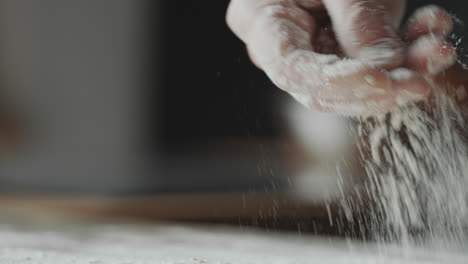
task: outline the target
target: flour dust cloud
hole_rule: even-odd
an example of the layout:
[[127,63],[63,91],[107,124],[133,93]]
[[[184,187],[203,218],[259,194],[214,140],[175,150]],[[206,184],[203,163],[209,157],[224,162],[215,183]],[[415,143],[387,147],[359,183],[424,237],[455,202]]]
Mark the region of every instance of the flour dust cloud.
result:
[[[445,245],[453,243],[459,244],[465,240],[468,220],[468,142],[464,111],[444,92],[438,92],[430,102],[426,102],[422,105],[407,105],[387,115],[360,120],[359,137],[362,141],[361,148],[364,165],[368,178],[364,185],[356,188],[351,196],[344,198],[343,207],[345,214],[364,234],[382,242],[393,242],[405,244],[438,243]],[[350,215],[352,211],[359,211],[357,218]]]

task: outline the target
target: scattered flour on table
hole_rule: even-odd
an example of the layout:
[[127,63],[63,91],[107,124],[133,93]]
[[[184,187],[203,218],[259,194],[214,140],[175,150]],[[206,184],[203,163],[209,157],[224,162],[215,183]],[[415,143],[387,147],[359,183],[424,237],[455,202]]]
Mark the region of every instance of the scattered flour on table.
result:
[[[312,236],[281,233],[267,233],[248,229],[208,226],[204,227],[173,225],[147,225],[139,223],[116,224],[88,222],[65,219],[49,222],[44,226],[35,222],[33,216],[29,219],[16,221],[14,226],[2,224],[0,218],[0,264],[7,264],[254,264],[354,264],[371,263],[406,264],[424,264],[445,263],[464,264],[468,255],[465,250],[434,250],[430,248],[413,248],[407,252],[402,252],[401,247],[388,248],[385,252],[378,252],[375,245],[358,242]],[[32,222],[24,225],[16,224],[27,221]]]
[[[425,103],[429,111],[425,111],[419,106],[413,104],[405,106],[387,115],[362,120],[359,130],[363,143],[361,147],[368,179],[362,188],[355,189],[355,195],[344,202],[344,213],[362,230],[371,230],[366,235],[383,242],[393,242],[405,244],[438,243],[442,245],[459,244],[466,239],[466,229],[468,220],[468,143],[464,112],[450,97],[441,93],[435,95],[434,101]],[[352,217],[350,212],[356,209],[361,212],[357,217]]]

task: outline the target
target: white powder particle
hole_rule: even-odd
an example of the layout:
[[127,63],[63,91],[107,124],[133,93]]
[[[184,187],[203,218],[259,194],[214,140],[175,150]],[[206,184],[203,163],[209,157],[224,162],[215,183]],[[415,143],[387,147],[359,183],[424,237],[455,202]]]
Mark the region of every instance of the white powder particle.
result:
[[[454,100],[443,92],[436,92],[434,101],[426,105],[430,112],[425,111],[414,104],[405,105],[389,114],[361,120],[360,135],[368,135],[368,139],[361,145],[362,153],[371,152],[369,158],[363,158],[368,178],[366,185],[368,199],[349,199],[345,197],[343,203],[346,208],[361,208],[365,213],[357,219],[350,219],[363,229],[370,228],[372,236],[379,241],[403,243],[405,245],[411,244],[432,243],[442,246],[450,247],[455,243],[459,245],[467,242],[468,212],[468,150],[466,124],[466,117]],[[374,205],[369,208],[369,199]],[[462,97],[467,95],[457,91]],[[355,196],[362,197],[360,192]]]
[[414,73],[408,69],[404,68],[399,68],[389,72],[390,77],[395,80],[407,80],[413,77],[414,75]]

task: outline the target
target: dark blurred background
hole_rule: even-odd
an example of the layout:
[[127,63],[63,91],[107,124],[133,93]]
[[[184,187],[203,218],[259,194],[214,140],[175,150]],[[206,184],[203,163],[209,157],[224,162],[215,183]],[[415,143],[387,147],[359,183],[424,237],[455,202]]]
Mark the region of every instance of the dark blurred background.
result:
[[[271,84],[264,74],[250,63],[243,44],[227,29],[224,16],[229,1],[217,1],[210,3],[135,0],[99,1],[50,0],[38,1],[1,1],[2,59],[2,100],[16,112],[24,133],[20,147],[5,153],[2,161],[0,182],[3,190],[16,192],[119,193],[124,194],[164,192],[258,190],[270,189],[282,184],[278,165],[275,161],[283,151],[284,144],[274,144],[287,134],[280,104],[289,98]],[[271,145],[279,145],[279,150],[271,150]]]
[[[267,79],[265,75],[250,62],[243,43],[233,35],[224,22],[229,0],[204,2],[184,1],[112,0],[2,0],[0,10],[0,57],[3,105],[16,114],[22,128],[20,144],[15,148],[2,151],[0,162],[0,187],[3,192],[17,192],[143,194],[176,192],[239,191],[277,190],[294,187],[295,176],[310,172],[304,177],[328,176],[328,171],[309,169],[319,164],[341,159],[351,141],[346,120],[311,112],[294,102]],[[409,1],[410,11],[423,4],[434,3],[444,6],[462,19],[467,4],[462,1]],[[331,149],[334,155],[327,155],[326,162],[320,156]]]
[[[262,157],[260,146],[263,141],[267,145],[272,141],[277,140],[285,134],[285,126],[279,102],[287,96],[273,86],[266,76],[250,62],[243,43],[228,29],[224,18],[229,1],[224,0],[211,3],[186,2],[182,5],[173,1],[160,2],[161,16],[153,18],[162,22],[161,34],[152,34],[154,40],[161,42],[160,56],[156,63],[161,63],[159,100],[150,103],[154,113],[159,113],[160,122],[152,122],[159,125],[152,134],[160,134],[155,144],[160,146],[152,149],[176,158],[167,160],[165,165],[172,167],[167,170],[166,175],[179,164],[185,167],[192,176],[188,182],[177,183],[178,187],[190,189],[197,185],[201,188],[227,189],[264,188],[266,184],[280,180],[260,175],[256,164],[270,157]],[[197,159],[187,156],[182,165],[179,153],[197,152]],[[223,153],[199,153],[215,147]],[[169,178],[175,180],[188,181],[184,177],[174,176]],[[278,169],[272,164],[265,165],[271,169]],[[176,175],[188,173],[177,170]]]

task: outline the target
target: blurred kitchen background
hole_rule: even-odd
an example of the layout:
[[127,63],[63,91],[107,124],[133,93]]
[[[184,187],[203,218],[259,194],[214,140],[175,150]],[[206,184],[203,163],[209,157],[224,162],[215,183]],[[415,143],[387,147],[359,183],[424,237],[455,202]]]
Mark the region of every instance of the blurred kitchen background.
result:
[[[355,156],[353,124],[343,119],[307,110],[273,85],[262,72],[250,62],[243,43],[227,28],[224,17],[229,0],[206,1],[87,0],[0,0],[0,95],[3,111],[15,113],[2,119],[6,136],[0,152],[0,192],[7,193],[99,194],[131,195],[192,192],[257,192],[295,189],[306,196],[334,189],[342,176],[349,177],[357,170],[353,162],[345,162]],[[428,1],[410,1],[413,7]],[[466,4],[461,3],[450,10],[458,10]]]
[[[33,1],[1,0],[0,24],[1,92],[2,107],[15,115],[5,127],[11,130],[7,140],[20,142],[5,144],[1,153],[0,188],[5,193],[143,194],[182,192],[201,192],[268,191],[288,188],[293,185],[293,171],[298,171],[309,158],[306,150],[293,136],[304,137],[298,129],[305,127],[307,133],[308,111],[271,84],[265,75],[250,62],[243,44],[226,27],[224,16],[229,1],[217,1],[209,3],[135,0],[55,0]],[[344,124],[330,121],[328,127],[334,131]],[[336,135],[345,144],[347,135]],[[290,119],[292,112],[300,115]]]

